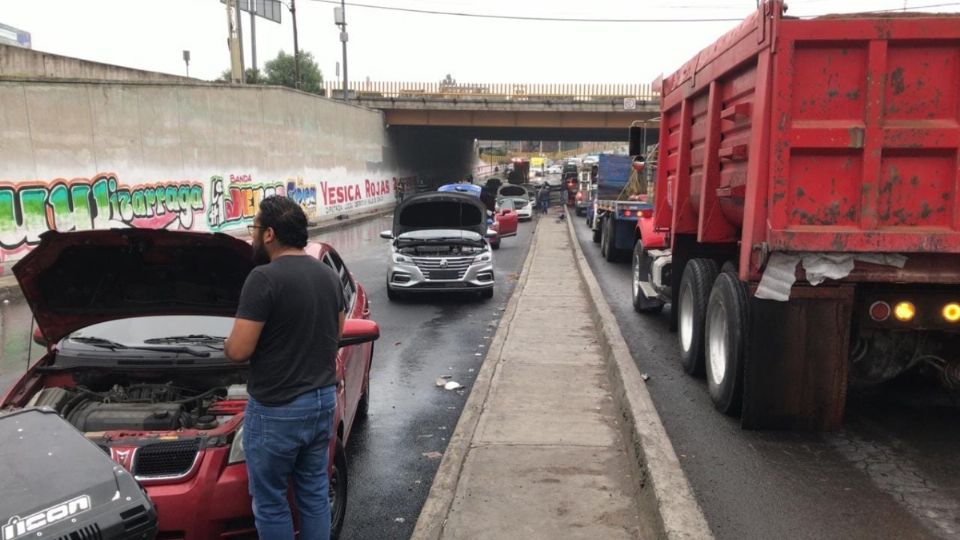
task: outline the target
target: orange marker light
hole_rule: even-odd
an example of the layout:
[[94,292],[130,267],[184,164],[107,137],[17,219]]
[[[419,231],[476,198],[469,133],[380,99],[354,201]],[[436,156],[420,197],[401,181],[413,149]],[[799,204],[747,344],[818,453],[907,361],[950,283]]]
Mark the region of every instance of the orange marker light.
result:
[[944,319],[948,322],[953,323],[957,323],[960,319],[960,303],[953,302],[945,305],[942,311],[942,315]]
[[901,301],[894,306],[894,315],[896,319],[902,322],[909,322],[915,317],[916,313],[915,305],[908,301]]

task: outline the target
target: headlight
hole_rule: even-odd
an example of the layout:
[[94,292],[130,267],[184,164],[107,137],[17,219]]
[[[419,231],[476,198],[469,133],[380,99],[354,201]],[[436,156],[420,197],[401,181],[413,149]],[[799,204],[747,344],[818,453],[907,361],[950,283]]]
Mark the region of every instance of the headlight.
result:
[[245,453],[243,445],[243,427],[242,425],[237,431],[230,449],[228,460],[228,464],[245,463]]
[[399,253],[394,253],[393,258],[394,262],[399,263],[409,263],[413,262],[411,258],[405,255],[403,255]]
[[476,263],[488,262],[492,260],[492,255],[488,252],[486,252],[475,257],[473,262]]

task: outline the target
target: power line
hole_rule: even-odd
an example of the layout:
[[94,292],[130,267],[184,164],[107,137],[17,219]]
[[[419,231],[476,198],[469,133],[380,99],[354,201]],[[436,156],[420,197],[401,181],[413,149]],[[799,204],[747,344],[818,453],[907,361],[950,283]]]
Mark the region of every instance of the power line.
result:
[[[354,7],[419,14],[489,19],[549,22],[604,23],[693,23],[716,22],[740,22],[744,18],[660,18],[638,19],[586,18],[573,17],[569,18],[557,17],[530,16],[460,12],[378,5],[350,2],[346,4]],[[945,7],[960,6],[960,2],[951,2],[908,7],[912,10],[927,9]],[[874,13],[898,12],[903,10],[900,8],[868,11]],[[313,0],[317,2],[340,5],[340,0]],[[815,15],[805,15],[800,18],[813,18]]]
[[[458,12],[375,5],[351,2],[346,4],[355,7],[421,14],[493,19],[550,22],[610,23],[661,23],[684,22],[740,22],[743,18],[695,18],[673,19],[666,18],[662,19],[620,19],[598,18],[571,18],[511,15]],[[313,0],[320,3],[341,4],[336,0]]]

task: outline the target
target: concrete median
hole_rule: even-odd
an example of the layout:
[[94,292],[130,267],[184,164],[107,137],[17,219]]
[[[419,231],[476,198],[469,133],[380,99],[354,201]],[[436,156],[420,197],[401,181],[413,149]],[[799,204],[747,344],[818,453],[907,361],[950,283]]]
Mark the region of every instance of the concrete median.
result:
[[711,535],[614,320],[603,316],[605,302],[568,225],[552,216],[541,218],[514,295],[510,300],[441,463],[412,537],[416,539],[463,538],[707,538]]

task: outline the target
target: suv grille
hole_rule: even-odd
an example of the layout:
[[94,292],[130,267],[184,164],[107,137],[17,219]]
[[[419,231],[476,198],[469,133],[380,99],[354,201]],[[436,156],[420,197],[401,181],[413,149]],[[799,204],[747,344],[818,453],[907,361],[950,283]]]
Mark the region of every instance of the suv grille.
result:
[[[421,271],[426,279],[463,279],[467,269],[473,264],[474,256],[468,257],[431,257],[427,258],[421,257],[414,257],[413,260],[416,265]],[[446,264],[442,264],[445,260]]]
[[200,447],[200,439],[190,439],[167,442],[155,443],[141,447],[137,452],[134,459],[133,474],[139,478],[182,476],[190,472]]
[[76,531],[74,531],[66,535],[60,536],[57,540],[102,540],[102,534],[98,525],[97,524],[93,524],[84,527]]
[[128,532],[133,531],[150,526],[150,519],[147,510],[144,506],[140,505],[121,512],[120,516],[123,521],[124,529]]

